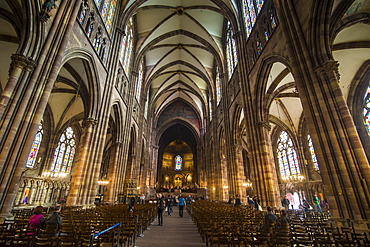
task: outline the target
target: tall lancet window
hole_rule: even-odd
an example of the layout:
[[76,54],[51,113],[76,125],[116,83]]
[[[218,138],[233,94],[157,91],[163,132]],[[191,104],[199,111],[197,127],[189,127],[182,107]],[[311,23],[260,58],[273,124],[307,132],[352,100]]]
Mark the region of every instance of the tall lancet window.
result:
[[51,167],[51,171],[53,172],[70,173],[72,165],[74,159],[76,144],[75,139],[75,135],[73,130],[71,127],[67,127],[65,131],[62,134],[59,140],[59,142],[56,149],[55,148],[54,157]]
[[298,158],[293,143],[291,139],[286,131],[282,131],[278,140],[278,144],[277,151],[278,159],[280,170],[281,177],[285,180],[286,179],[288,179],[293,176],[298,178],[300,174],[300,170],[298,162]]
[[127,26],[126,24],[125,32],[125,36],[123,38],[121,45],[121,51],[120,60],[123,67],[127,75],[129,70],[131,58],[133,42],[133,21],[131,17]]
[[215,80],[216,88],[216,98],[217,104],[218,106],[221,100],[222,95],[221,86],[220,75],[218,65],[216,68],[216,76]]
[[178,154],[175,158],[175,169],[176,171],[180,171],[182,168],[182,157],[179,155]]
[[140,103],[141,88],[142,88],[143,75],[144,71],[143,70],[143,60],[140,64],[138,72],[138,75],[136,87],[136,98],[139,103]]
[[226,41],[226,54],[228,70],[229,77],[230,79],[238,62],[237,55],[236,43],[234,37],[234,33],[231,27],[231,25],[229,21],[227,26]]
[[109,34],[110,33],[114,16],[115,11],[117,3],[117,0],[95,0],[95,3],[99,11],[106,28]]
[[36,161],[37,155],[39,150],[43,135],[43,130],[42,121],[39,126],[38,130],[33,143],[26,166],[28,168],[34,168]]
[[310,151],[313,164],[315,170],[318,171],[320,170],[319,167],[316,156],[312,141],[311,137],[310,136],[309,134],[308,137],[308,146]]
[[245,23],[247,34],[247,36],[249,36],[251,32],[256,21],[258,15],[264,3],[264,0],[243,0],[243,12]]
[[363,112],[364,116],[364,123],[367,128],[368,133],[370,136],[370,86],[369,86],[366,92],[364,99],[364,108]]

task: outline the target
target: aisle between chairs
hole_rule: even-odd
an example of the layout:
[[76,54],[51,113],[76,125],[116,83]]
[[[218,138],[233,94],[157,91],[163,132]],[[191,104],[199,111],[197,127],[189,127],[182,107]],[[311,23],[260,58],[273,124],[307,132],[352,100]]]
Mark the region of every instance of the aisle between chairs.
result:
[[136,240],[136,245],[134,246],[141,247],[188,247],[186,246],[196,247],[207,246],[203,242],[195,224],[192,221],[190,216],[186,210],[184,210],[184,217],[179,217],[178,207],[173,207],[173,211],[170,217],[167,212],[164,212],[163,219],[163,225],[158,227],[157,218],[150,226],[150,230],[145,230],[142,237],[138,237]]

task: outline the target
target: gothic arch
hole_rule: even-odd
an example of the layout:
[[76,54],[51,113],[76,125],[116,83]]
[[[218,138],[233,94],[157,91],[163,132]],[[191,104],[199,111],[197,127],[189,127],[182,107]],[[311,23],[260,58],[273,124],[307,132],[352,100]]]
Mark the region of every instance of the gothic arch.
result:
[[66,52],[62,59],[61,68],[68,62],[74,59],[81,59],[83,66],[84,70],[82,73],[86,73],[86,77],[87,81],[80,80],[80,84],[83,81],[85,84],[89,94],[90,98],[87,105],[85,107],[86,114],[86,118],[92,118],[96,119],[101,103],[101,93],[99,77],[97,73],[98,70],[92,55],[89,51],[86,50],[73,48],[66,51]]

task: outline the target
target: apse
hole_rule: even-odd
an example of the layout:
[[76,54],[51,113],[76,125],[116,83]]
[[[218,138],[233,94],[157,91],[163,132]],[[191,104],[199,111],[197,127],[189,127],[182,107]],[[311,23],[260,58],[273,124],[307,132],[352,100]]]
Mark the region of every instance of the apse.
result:
[[[197,160],[197,142],[193,132],[189,127],[181,123],[176,123],[164,131],[160,138],[158,146],[159,150],[158,149],[157,179],[163,178],[162,169],[161,171],[164,155],[167,148],[167,156],[169,153],[174,154],[170,157],[167,157],[166,162],[169,163],[172,159],[174,164],[174,157],[176,152],[176,148],[182,150],[177,150],[178,154],[182,155],[182,159],[188,159],[187,164],[191,163],[191,169],[195,174],[191,174],[192,178],[192,182],[196,182],[195,180],[197,176],[196,174]],[[173,151],[169,152],[169,146],[174,146]],[[171,176],[176,174],[172,171]],[[184,182],[187,178],[183,178]],[[190,173],[186,175],[182,174],[185,176],[189,175]],[[180,175],[180,173],[175,173]],[[191,156],[191,158],[188,157]],[[170,168],[167,169],[170,170]]]

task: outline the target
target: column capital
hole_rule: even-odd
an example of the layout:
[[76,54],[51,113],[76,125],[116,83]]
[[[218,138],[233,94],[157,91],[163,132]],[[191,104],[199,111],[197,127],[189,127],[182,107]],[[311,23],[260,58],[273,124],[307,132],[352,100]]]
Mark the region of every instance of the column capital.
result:
[[271,130],[271,126],[268,122],[264,121],[258,121],[260,122],[256,122],[255,125],[256,127],[261,128],[261,127],[265,128],[270,131]]
[[93,118],[88,118],[84,120],[83,123],[83,128],[94,126],[99,122],[95,119]]
[[330,60],[325,62],[321,65],[314,68],[314,72],[319,76],[322,76],[334,73],[335,76],[338,82],[339,82],[340,77],[339,70],[339,65],[338,61]]

